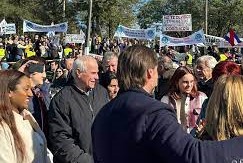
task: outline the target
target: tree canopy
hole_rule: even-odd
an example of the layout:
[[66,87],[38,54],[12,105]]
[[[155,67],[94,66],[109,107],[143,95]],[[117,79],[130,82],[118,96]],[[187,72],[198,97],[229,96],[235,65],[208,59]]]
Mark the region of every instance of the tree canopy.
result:
[[[27,19],[36,23],[45,25],[50,24],[53,22],[56,24],[64,21],[68,21],[69,27],[68,32],[73,33],[77,33],[81,27],[86,31],[87,26],[89,3],[90,0],[51,0],[2,0],[0,7],[0,19],[4,18],[10,23],[15,23],[19,34],[22,30],[22,19]],[[96,33],[101,34],[102,30],[105,35],[109,36],[113,35],[116,28],[119,24],[130,26],[135,23],[136,19],[136,15],[134,11],[140,0],[93,0],[92,17],[92,33]],[[63,9],[65,3],[65,14],[63,14],[64,8]]]
[[[163,15],[192,14],[193,31],[195,31],[205,27],[205,0],[151,0],[147,1],[141,0],[93,0],[92,17],[92,34],[100,34],[111,37],[119,24],[131,27],[137,24],[142,28],[146,28],[150,26],[154,23],[162,23]],[[22,32],[22,19],[26,19],[36,23],[45,25],[53,23],[60,23],[67,20],[69,25],[68,33],[78,33],[81,27],[85,32],[87,26],[89,3],[90,0],[1,0],[0,11],[0,20],[4,18],[10,23],[15,23],[20,35]],[[243,28],[240,27],[243,25],[243,19],[240,18],[243,14],[243,0],[208,0],[208,34],[212,35],[221,36],[225,35],[230,27],[233,27],[239,35],[243,36]],[[65,14],[63,14],[64,6],[65,3]]]
[[[205,12],[206,0],[149,0],[145,5],[141,7],[139,12],[137,16],[139,25],[144,28],[149,26],[155,22],[162,22],[163,15],[192,14],[192,23],[193,31],[195,31],[202,28],[205,29]],[[230,27],[234,28],[238,33],[243,35],[243,29],[240,28],[243,24],[241,17],[243,13],[243,0],[208,0],[208,34],[212,35],[221,36],[221,37],[225,35]]]

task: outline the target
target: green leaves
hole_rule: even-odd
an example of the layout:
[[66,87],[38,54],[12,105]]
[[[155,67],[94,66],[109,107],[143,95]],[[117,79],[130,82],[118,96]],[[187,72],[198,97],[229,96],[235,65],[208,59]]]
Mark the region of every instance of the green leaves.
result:
[[118,25],[121,24],[128,26],[130,26],[135,23],[135,20],[136,16],[133,10],[135,6],[139,1],[140,0],[96,0],[94,1],[93,14],[93,21],[96,25],[94,32],[101,34],[101,30],[106,31],[106,35],[110,37],[112,37]]
[[[93,0],[92,19],[92,33],[100,34],[104,31],[102,34],[106,36],[112,37],[117,26],[121,24],[125,26],[131,27],[135,24],[139,24],[141,28],[146,28],[155,23],[161,23],[162,21],[163,15],[188,14],[192,15],[193,30],[196,31],[202,28],[205,28],[205,0],[151,0],[144,3],[143,0]],[[0,20],[5,17],[8,23],[15,23],[19,34],[22,34],[22,19],[27,19],[40,24],[51,24],[51,22],[58,23],[65,21],[69,21],[69,29],[68,33],[76,33],[80,31],[76,21],[87,22],[88,11],[89,7],[89,0],[73,0],[71,1],[65,0],[65,17],[64,19],[63,9],[64,0],[1,0],[0,9]],[[223,37],[228,31],[229,27],[232,27],[236,30],[238,34],[243,33],[243,19],[241,18],[243,14],[243,0],[208,0],[208,34]]]
[[[162,16],[165,15],[188,14],[192,14],[193,31],[197,31],[198,29],[205,28],[205,8],[206,0],[151,0],[141,7],[137,16],[138,20],[138,24],[142,27],[145,28],[155,22],[162,22]],[[243,26],[243,21],[241,17],[243,13],[243,0],[208,0],[208,34],[218,36],[224,36],[228,31],[229,27],[233,27],[238,33],[243,33],[243,29],[239,27]]]

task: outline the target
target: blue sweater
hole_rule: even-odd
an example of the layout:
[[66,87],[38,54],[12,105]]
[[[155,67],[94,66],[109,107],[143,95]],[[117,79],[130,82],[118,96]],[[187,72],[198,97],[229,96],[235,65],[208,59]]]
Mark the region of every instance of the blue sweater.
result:
[[135,89],[120,94],[120,95],[103,107],[97,116],[93,125],[92,130],[93,150],[94,158],[96,163],[230,163],[234,160],[238,162],[243,158],[243,137],[240,137],[225,141],[218,142],[210,141],[201,141],[184,132],[177,120],[176,115],[171,107],[154,99],[143,90]]

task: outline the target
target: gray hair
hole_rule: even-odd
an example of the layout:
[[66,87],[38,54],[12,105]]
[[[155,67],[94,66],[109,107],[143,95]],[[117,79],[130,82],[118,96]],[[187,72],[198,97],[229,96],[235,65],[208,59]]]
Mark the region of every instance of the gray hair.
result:
[[107,62],[105,61],[109,60],[114,57],[118,58],[118,54],[115,53],[115,52],[107,51],[109,52],[105,52],[103,58],[102,63]]
[[199,63],[204,63],[205,65],[206,66],[212,69],[215,67],[218,62],[217,61],[213,56],[208,55],[204,55],[204,56],[199,57],[196,62],[197,66]]
[[166,71],[167,70],[173,69],[173,62],[170,57],[169,57],[165,55],[160,57],[159,57],[158,61],[159,65],[162,65]]
[[89,60],[95,60],[96,62],[95,58],[91,57],[93,56],[84,55],[82,56],[81,56],[74,61],[72,69],[72,75],[75,79],[76,77],[76,70],[80,70],[82,72],[86,72],[87,70],[87,62],[91,61]]

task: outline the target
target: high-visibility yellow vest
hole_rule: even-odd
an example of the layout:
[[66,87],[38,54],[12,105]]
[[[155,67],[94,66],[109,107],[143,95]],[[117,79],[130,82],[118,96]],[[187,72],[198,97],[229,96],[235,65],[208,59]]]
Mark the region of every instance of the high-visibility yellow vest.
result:
[[189,53],[187,53],[188,58],[187,63],[187,65],[192,65],[192,62],[193,58],[191,54]]
[[72,53],[72,49],[70,48],[65,48],[64,51],[64,55],[66,56],[70,53]]
[[228,57],[224,54],[220,54],[220,60],[218,61],[224,61],[228,59]]
[[0,59],[2,59],[5,55],[5,49],[0,48]]
[[27,58],[33,56],[37,55],[36,54],[34,51],[30,51],[30,50],[26,52],[26,54]]
[[33,48],[33,46],[29,44],[27,46],[26,44],[25,52],[26,54],[29,50],[30,51],[31,48]]

